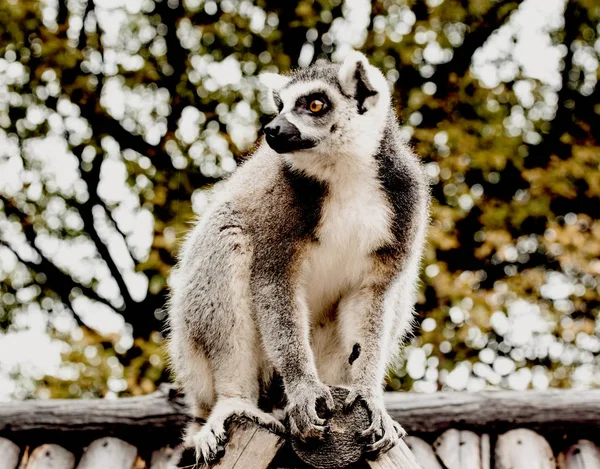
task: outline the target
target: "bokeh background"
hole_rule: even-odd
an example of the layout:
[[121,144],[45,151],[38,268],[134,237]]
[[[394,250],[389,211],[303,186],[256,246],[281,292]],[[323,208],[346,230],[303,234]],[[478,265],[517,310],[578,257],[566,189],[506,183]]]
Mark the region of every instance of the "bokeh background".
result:
[[325,59],[341,60],[351,47],[364,51],[383,71],[392,86],[403,133],[423,159],[435,199],[418,303],[418,326],[398,368],[390,371],[389,388],[415,391],[592,387],[600,385],[600,89],[598,85],[600,46],[600,4],[595,0],[382,0],[371,2],[362,0],[0,0],[0,399],[137,395],[152,392],[160,382],[170,380],[163,347],[163,325],[168,276],[184,233],[210,202],[210,190],[235,169],[252,148],[266,119],[266,96],[256,77],[261,71],[286,71]]

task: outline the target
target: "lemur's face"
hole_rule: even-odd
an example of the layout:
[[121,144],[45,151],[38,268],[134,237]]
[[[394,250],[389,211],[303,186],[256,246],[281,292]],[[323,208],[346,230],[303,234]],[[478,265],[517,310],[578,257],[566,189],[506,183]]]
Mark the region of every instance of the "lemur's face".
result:
[[348,111],[343,100],[343,96],[327,83],[318,81],[308,83],[304,82],[292,83],[280,90],[273,92],[273,99],[278,108],[278,114],[264,129],[266,141],[271,148],[279,153],[291,153],[316,147],[334,134],[339,127],[340,116]]
[[321,64],[300,70],[290,76],[267,74],[261,76],[263,82],[269,87],[272,104],[278,112],[274,119],[264,128],[266,143],[279,154],[292,154],[294,158],[298,153],[308,150],[313,154],[338,153],[352,151],[356,146],[356,142],[368,128],[380,127],[383,114],[387,112],[389,100],[389,88],[382,74],[375,68],[371,66],[362,54],[352,53],[343,64]]

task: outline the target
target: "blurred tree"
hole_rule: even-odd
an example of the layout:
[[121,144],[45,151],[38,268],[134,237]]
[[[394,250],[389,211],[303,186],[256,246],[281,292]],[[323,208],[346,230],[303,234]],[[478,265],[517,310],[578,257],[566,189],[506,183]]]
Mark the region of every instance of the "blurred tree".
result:
[[[598,57],[600,53],[600,7],[592,0],[551,1],[437,0],[376,1],[304,0],[299,2],[214,0],[111,1],[105,0],[5,0],[0,5],[0,325],[10,334],[33,326],[47,329],[64,347],[61,369],[14,395],[64,396],[132,394],[152,391],[156,383],[167,378],[160,344],[169,269],[174,263],[178,242],[209,199],[209,187],[232,171],[257,138],[266,101],[255,77],[262,71],[286,71],[325,58],[340,58],[351,46],[364,50],[392,83],[403,130],[425,162],[435,199],[419,314],[420,331],[407,349],[406,358],[390,375],[390,387],[427,391],[448,388],[598,385],[600,281],[600,97]],[[530,66],[542,46],[556,67],[542,76]],[[532,31],[542,38],[524,59]]]

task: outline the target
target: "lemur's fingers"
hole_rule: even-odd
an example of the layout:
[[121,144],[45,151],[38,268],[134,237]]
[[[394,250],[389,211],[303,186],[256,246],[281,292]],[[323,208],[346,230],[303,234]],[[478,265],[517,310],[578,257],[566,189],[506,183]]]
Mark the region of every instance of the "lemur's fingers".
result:
[[308,406],[301,408],[296,408],[289,410],[288,419],[291,433],[303,441],[312,438],[321,438],[325,430],[325,420],[318,417],[315,407]]
[[327,388],[327,392],[325,394],[325,404],[328,411],[332,413],[335,408],[335,402],[333,397],[329,389],[330,388]]
[[290,416],[289,422],[290,428],[290,432],[296,437],[305,442],[306,440],[316,438],[321,438],[325,431],[326,426],[311,423],[307,420],[299,419],[297,420],[291,417]]
[[366,447],[366,453],[370,455],[377,455],[381,453],[385,453],[395,446],[398,441],[398,438],[394,431],[390,433],[392,434],[387,434],[383,437],[374,443]]
[[310,420],[313,425],[322,426],[326,423],[325,419],[320,418],[317,413],[316,408],[312,407],[308,407],[307,409],[307,413]]
[[198,465],[207,464],[211,463],[218,456],[220,445],[215,434],[211,431],[202,431],[197,434],[195,444],[196,442],[196,457]]
[[391,418],[384,410],[378,409],[376,411],[378,414],[367,431],[373,434],[380,436],[379,439],[371,444],[367,445],[366,450],[367,455],[375,456],[382,452],[386,452],[396,445],[399,440],[399,429],[403,431],[401,426],[391,419]]
[[381,412],[377,409],[372,409],[371,412],[371,423],[369,427],[361,433],[361,437],[367,437],[372,435],[378,432],[381,433],[382,429],[382,417]]
[[381,438],[366,447],[366,453],[372,455],[377,455],[382,452],[386,452],[396,445],[399,439],[398,434],[390,418],[386,423],[387,418],[383,418],[380,423]]
[[407,434],[407,433],[404,429],[398,422],[394,421],[393,422],[394,428],[399,438],[404,438]]
[[351,390],[347,396],[344,402],[344,410],[348,410],[349,409],[353,406],[360,396],[357,390]]

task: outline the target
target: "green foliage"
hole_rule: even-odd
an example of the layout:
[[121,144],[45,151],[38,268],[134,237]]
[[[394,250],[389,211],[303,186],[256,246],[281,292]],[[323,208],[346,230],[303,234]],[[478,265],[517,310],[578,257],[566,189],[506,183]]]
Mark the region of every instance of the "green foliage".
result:
[[[562,57],[555,78],[533,77],[513,53],[518,41],[514,33],[508,49],[487,64],[495,70],[490,83],[476,65],[481,48],[498,36],[499,28],[510,28],[514,13],[532,1],[454,0],[377,1],[362,15],[342,0],[259,1],[147,0],[112,4],[99,0],[58,2],[57,8],[35,0],[6,0],[0,4],[0,328],[10,335],[33,326],[47,330],[63,346],[63,362],[58,373],[33,377],[36,385],[13,393],[17,396],[67,397],[151,392],[159,382],[168,379],[161,342],[169,270],[175,262],[178,243],[196,215],[201,215],[211,186],[234,170],[258,136],[265,95],[256,78],[261,71],[286,71],[319,59],[335,57],[352,45],[363,50],[391,81],[404,132],[424,161],[435,197],[418,311],[419,328],[398,367],[390,372],[389,387],[425,391],[461,388],[598,385],[600,282],[600,165],[599,8],[593,0],[568,0],[558,22],[542,31]],[[104,326],[109,320],[118,324],[109,331]]]

